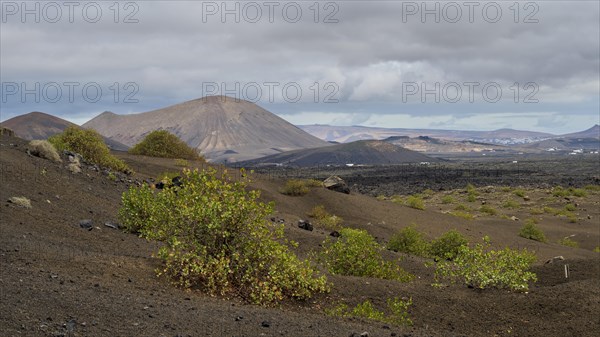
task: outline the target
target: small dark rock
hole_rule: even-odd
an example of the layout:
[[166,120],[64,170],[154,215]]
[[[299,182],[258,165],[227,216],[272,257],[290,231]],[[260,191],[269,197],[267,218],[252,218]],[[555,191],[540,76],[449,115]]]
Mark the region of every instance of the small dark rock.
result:
[[90,230],[93,228],[93,221],[90,219],[84,219],[79,222],[79,226],[82,228]]
[[337,231],[332,231],[329,235],[333,237],[340,237],[340,233]]
[[298,223],[298,227],[305,230],[312,231],[313,231],[314,228],[312,224],[308,221],[303,220],[299,220]]
[[237,316],[235,319],[235,321],[240,321],[244,319],[244,317],[242,316]]
[[269,321],[263,321],[261,324],[261,326],[265,328],[269,328],[271,324]]

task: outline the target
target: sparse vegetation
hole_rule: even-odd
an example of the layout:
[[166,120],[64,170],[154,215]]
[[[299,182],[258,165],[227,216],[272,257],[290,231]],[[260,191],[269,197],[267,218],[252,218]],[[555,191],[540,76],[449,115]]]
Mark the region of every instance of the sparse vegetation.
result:
[[337,239],[328,238],[323,244],[323,249],[319,256],[319,260],[322,261],[331,274],[335,274],[366,277],[370,277],[397,280],[403,282],[411,281],[412,276],[401,268],[396,263],[389,261],[385,261],[381,255],[383,248],[377,243],[373,237],[364,230],[345,228],[340,230],[340,237]]
[[308,214],[308,215],[316,220],[318,224],[329,230],[336,230],[340,229],[340,226],[343,221],[341,217],[328,213],[323,205],[318,205],[313,208]]
[[393,251],[425,257],[429,255],[430,247],[423,234],[416,229],[414,223],[413,225],[403,228],[391,237],[387,247],[388,249]]
[[516,201],[509,199],[510,200],[506,200],[502,205],[503,208],[511,209],[515,209],[519,207],[520,205]]
[[576,211],[577,208],[576,207],[574,204],[568,203],[570,204],[565,205],[565,210],[571,212]]
[[438,259],[442,259],[453,260],[459,254],[460,247],[464,246],[468,244],[468,240],[459,232],[455,230],[450,230],[438,238],[432,241],[430,247],[430,251],[431,255]]
[[179,158],[175,159],[175,166],[182,167],[189,167],[189,163],[188,160]]
[[28,150],[30,154],[56,162],[62,162],[62,161],[55,147],[51,143],[46,140],[31,140],[28,145]]
[[517,196],[523,198],[527,195],[526,194],[525,190],[524,190],[520,188],[518,189],[516,189],[512,192]]
[[564,237],[558,241],[558,243],[564,246],[575,248],[577,248],[579,247],[579,243],[569,237]]
[[166,158],[174,158],[196,160],[201,159],[197,151],[189,146],[175,135],[165,130],[158,130],[150,133],[140,142],[130,149],[128,153],[139,155]]
[[425,210],[425,207],[424,202],[422,197],[418,195],[411,195],[406,199],[406,203],[409,207],[420,210]]
[[596,192],[600,191],[600,185],[587,185],[583,188],[588,191],[592,191]]
[[282,194],[292,196],[301,196],[306,195],[309,191],[310,190],[306,183],[306,181],[298,179],[289,179],[284,186],[280,191]]
[[545,235],[541,229],[536,226],[537,223],[535,219],[527,219],[522,227],[519,232],[519,236],[524,238],[533,240],[541,242],[547,242]]
[[570,189],[572,195],[576,197],[586,197],[587,195],[587,193],[585,189]]
[[474,194],[469,193],[467,196],[467,201],[470,202],[475,202],[476,200],[476,195]]
[[386,302],[389,315],[376,309],[369,300],[367,300],[359,304],[350,311],[346,304],[342,303],[331,309],[326,309],[325,311],[327,315],[339,317],[354,317],[361,318],[398,325],[412,325],[413,323],[408,314],[408,309],[412,303],[412,298],[405,300],[396,297],[392,298],[388,298]]
[[137,188],[133,187],[122,195],[122,206],[119,212],[120,222],[130,231],[140,233],[143,237],[162,241],[163,245],[157,254],[165,264],[158,274],[167,276],[175,285],[187,288],[198,288],[212,295],[236,295],[251,303],[264,304],[276,303],[285,298],[309,298],[316,293],[329,291],[325,276],[319,276],[309,261],[301,260],[289,250],[288,245],[296,245],[283,239],[283,225],[272,225],[264,219],[273,211],[273,205],[258,201],[259,191],[246,191],[247,181],[232,182],[224,174],[218,178],[214,169],[202,171],[183,169],[182,187],[169,187],[155,192],[147,185]]
[[450,195],[445,195],[447,196],[442,197],[441,201],[443,205],[444,204],[449,204],[454,203],[454,198]]
[[470,220],[474,219],[474,215],[468,212],[461,211],[457,210],[456,210],[449,212],[449,214],[465,219]]
[[600,253],[600,246],[596,246],[593,251],[597,253]]
[[479,210],[480,212],[493,216],[498,214],[496,213],[498,213],[496,209],[488,205],[482,205]]
[[121,160],[111,155],[109,149],[104,142],[101,136],[96,131],[89,129],[83,129],[74,126],[70,126],[61,133],[52,136],[47,140],[59,151],[67,150],[81,155],[86,160],[100,166],[127,173],[132,173],[131,169]]
[[437,263],[435,274],[436,282],[439,282],[433,285],[440,285],[439,281],[443,279],[449,279],[453,282],[459,280],[469,286],[482,289],[493,288],[508,289],[514,291],[528,291],[530,281],[534,282],[538,279],[534,272],[529,271],[531,265],[535,262],[536,258],[534,254],[524,249],[519,251],[508,248],[501,250],[493,250],[489,249],[489,238],[485,236],[483,244],[477,244],[472,248],[466,245],[460,247],[457,255],[453,261],[441,261]]
[[569,191],[565,189],[560,186],[557,186],[552,189],[551,194],[555,197],[568,197],[569,195]]

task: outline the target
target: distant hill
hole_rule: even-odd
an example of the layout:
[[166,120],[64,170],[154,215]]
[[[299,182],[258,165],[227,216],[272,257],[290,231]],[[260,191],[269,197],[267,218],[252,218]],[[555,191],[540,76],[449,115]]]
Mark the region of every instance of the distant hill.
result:
[[395,136],[407,136],[412,138],[422,136],[426,136],[443,140],[460,141],[469,140],[479,142],[508,145],[513,144],[528,143],[554,137],[554,135],[546,133],[508,129],[502,129],[490,131],[443,130],[431,129],[380,128],[376,127],[350,126],[308,125],[303,125],[299,127],[311,134],[326,141],[347,142],[372,139],[380,140]]
[[[60,133],[68,127],[73,126],[80,127],[80,126],[58,117],[41,112],[33,112],[18,116],[17,116],[0,123],[1,126],[14,130],[16,136],[27,140],[46,139],[53,135]],[[129,148],[123,144],[105,137],[104,141],[110,148],[115,150],[124,151]]]
[[510,147],[472,141],[459,141],[443,140],[426,136],[413,137],[413,138],[406,136],[392,136],[383,141],[414,151],[428,153],[455,153],[476,152],[499,151],[511,151]]
[[439,160],[414,151],[409,150],[383,141],[370,140],[368,141],[359,141],[318,148],[298,150],[272,155],[249,161],[239,163],[240,165],[255,166],[272,164],[304,167],[330,165],[345,165],[349,164],[360,165],[371,165],[398,164],[420,162],[435,162]]
[[85,123],[83,127],[95,129],[103,135],[132,147],[153,130],[167,130],[176,135],[186,143],[200,152],[209,160],[215,162],[232,162],[251,159],[292,150],[325,146],[330,144],[313,136],[253,103],[224,96],[212,96],[189,101],[157,110],[136,114],[122,115],[106,112]]
[[597,124],[595,125],[589,129],[582,131],[574,133],[566,134],[560,136],[560,138],[591,138],[600,139],[600,125]]

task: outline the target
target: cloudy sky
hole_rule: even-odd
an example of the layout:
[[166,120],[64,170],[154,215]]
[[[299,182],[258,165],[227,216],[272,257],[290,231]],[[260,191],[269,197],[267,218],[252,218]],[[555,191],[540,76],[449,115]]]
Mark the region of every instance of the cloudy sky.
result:
[[583,130],[600,122],[600,10],[598,1],[477,2],[317,1],[287,2],[184,1],[78,2],[1,2],[0,65],[2,87],[1,120],[33,111],[43,111],[81,124],[105,110],[123,114],[148,111],[208,95],[225,94],[253,101],[295,124],[319,124],[422,128],[491,130],[505,127],[559,133]]

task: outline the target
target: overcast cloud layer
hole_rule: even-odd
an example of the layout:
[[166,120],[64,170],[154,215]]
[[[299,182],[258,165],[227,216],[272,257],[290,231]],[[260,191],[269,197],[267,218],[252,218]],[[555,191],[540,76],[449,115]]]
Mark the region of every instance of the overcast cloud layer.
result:
[[506,127],[558,133],[578,131],[599,123],[600,61],[600,10],[598,1],[490,2],[428,2],[424,9],[421,2],[367,1],[249,2],[151,1],[113,2],[52,2],[26,2],[2,1],[0,60],[2,95],[1,120],[33,111],[44,111],[81,124],[104,110],[120,113],[144,112],[211,94],[226,94],[253,101],[295,124],[323,124],[421,128],[490,130]]

